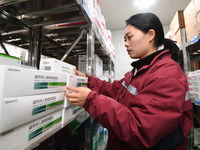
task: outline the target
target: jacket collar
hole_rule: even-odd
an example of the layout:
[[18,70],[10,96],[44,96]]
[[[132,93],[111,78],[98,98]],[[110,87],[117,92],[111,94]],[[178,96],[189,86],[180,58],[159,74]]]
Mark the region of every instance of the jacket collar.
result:
[[148,56],[143,59],[137,61],[141,61],[138,66],[140,68],[137,68],[137,72],[142,71],[140,70],[145,70],[154,64],[154,63],[158,58],[162,58],[164,54],[165,55],[167,53],[169,53],[169,50],[160,50],[162,51],[158,51]]
[[131,65],[134,66],[132,67],[136,69],[137,67],[137,71],[138,70],[144,66],[147,65],[149,65],[154,58],[155,57],[163,51],[165,50],[159,50],[161,51],[157,51],[149,55],[144,58],[137,61],[132,62]]
[[134,74],[135,70],[135,67],[133,66],[138,66],[139,68],[135,74],[135,75],[139,72],[147,69],[155,63],[155,62],[158,58],[162,58],[164,54],[165,55],[167,53],[169,53],[170,56],[172,54],[170,54],[169,50],[161,50],[159,51],[158,51],[140,60],[139,60],[136,62],[131,63],[132,66],[134,67],[132,71],[125,74],[125,80],[126,84],[130,84],[129,83],[131,79]]

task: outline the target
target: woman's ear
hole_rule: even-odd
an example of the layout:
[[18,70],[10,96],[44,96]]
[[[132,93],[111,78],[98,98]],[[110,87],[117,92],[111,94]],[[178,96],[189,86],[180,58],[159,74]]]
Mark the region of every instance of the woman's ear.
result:
[[151,28],[148,32],[149,38],[149,42],[151,42],[155,37],[155,31],[152,29]]

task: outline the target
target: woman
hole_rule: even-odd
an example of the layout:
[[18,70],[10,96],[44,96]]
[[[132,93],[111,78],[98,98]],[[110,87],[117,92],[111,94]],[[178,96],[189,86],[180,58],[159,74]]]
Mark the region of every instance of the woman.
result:
[[[135,59],[139,57],[139,60],[132,63],[133,68],[130,72],[126,73],[124,78],[119,81],[114,81],[113,83],[109,83],[99,80],[97,77],[86,75],[89,79],[88,88],[77,88],[67,87],[67,88],[76,92],[76,94],[71,94],[66,92],[67,99],[74,105],[79,105],[84,107],[87,112],[91,114],[92,117],[100,122],[102,126],[108,129],[109,136],[108,141],[108,150],[141,150],[145,149],[154,150],[187,150],[188,135],[192,124],[192,112],[191,114],[192,105],[188,91],[188,86],[186,77],[177,63],[174,61],[177,57],[178,47],[170,40],[164,38],[163,28],[158,17],[151,13],[141,13],[130,17],[126,22],[127,24],[124,35],[125,42],[125,46],[130,57]],[[84,74],[76,70],[77,75],[81,76],[85,76]]]

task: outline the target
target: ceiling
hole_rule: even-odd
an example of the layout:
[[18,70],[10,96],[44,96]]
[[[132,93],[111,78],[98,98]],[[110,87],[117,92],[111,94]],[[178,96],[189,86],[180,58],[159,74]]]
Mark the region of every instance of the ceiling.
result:
[[[136,7],[135,4],[136,0],[99,0],[100,5],[102,14],[103,14],[106,21],[106,25],[107,29],[113,30],[124,29],[125,25],[125,20],[129,18],[131,16],[138,13],[147,12],[151,12],[157,15],[160,19],[163,25],[169,25],[174,16],[176,11],[179,10],[184,10],[191,0],[155,0],[155,3],[150,7],[145,9]],[[143,0],[138,0],[141,1],[145,1]],[[150,1],[154,1],[152,0],[147,0]]]

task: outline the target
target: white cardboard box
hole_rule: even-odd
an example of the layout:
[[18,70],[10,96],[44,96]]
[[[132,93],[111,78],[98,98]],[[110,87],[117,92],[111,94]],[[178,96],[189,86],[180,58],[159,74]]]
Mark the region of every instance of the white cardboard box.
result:
[[200,93],[200,87],[198,86],[189,86],[189,92],[193,92]]
[[44,71],[31,69],[24,68],[12,66],[8,66],[0,65],[0,98],[18,97],[31,95],[48,93],[55,92],[65,91],[66,89],[67,75],[64,73],[57,73]]
[[200,93],[196,92],[190,92],[190,96],[191,98],[200,99]]
[[47,59],[41,59],[40,64],[40,70],[43,70],[55,72],[61,72],[65,73],[74,74],[75,76],[76,72],[75,74],[74,69],[76,69],[76,66],[72,65],[62,61],[58,60],[54,58],[49,58]]
[[[61,129],[62,117],[62,110],[60,110],[53,113],[43,117],[36,120],[14,129],[13,131],[6,134],[0,136],[0,146],[1,150],[17,150],[28,149],[26,148],[32,145],[32,146],[36,145],[39,140],[41,143],[41,139],[50,134],[52,134],[52,132],[56,130]],[[30,149],[32,147],[28,148]]]
[[78,68],[79,71],[85,74],[86,74],[86,55],[79,55]]
[[4,54],[1,54],[0,52],[0,65],[6,65],[19,66],[20,68],[21,64],[21,59],[16,57],[8,56]]
[[65,93],[63,92],[57,92],[59,93],[54,93],[37,95],[20,97],[6,98],[4,98],[0,99],[0,134],[4,132],[8,132],[10,130],[24,124],[54,112],[64,108],[64,101]]
[[62,118],[63,116],[62,121],[62,127],[63,127],[69,123],[76,117],[82,113],[82,112],[86,110],[81,106],[71,106],[67,108],[65,108],[63,109],[63,113]]
[[[94,57],[94,75],[97,76],[102,76],[103,74],[103,61],[98,57],[99,56],[95,54]],[[79,55],[78,70],[83,73],[86,74],[86,55]]]
[[[67,86],[74,87],[87,87],[88,79],[87,77],[78,76],[74,75],[68,75],[68,77]],[[66,108],[72,105],[71,104],[69,101],[68,102],[65,95],[64,107]],[[70,93],[72,93],[72,91],[65,90],[68,91]]]

